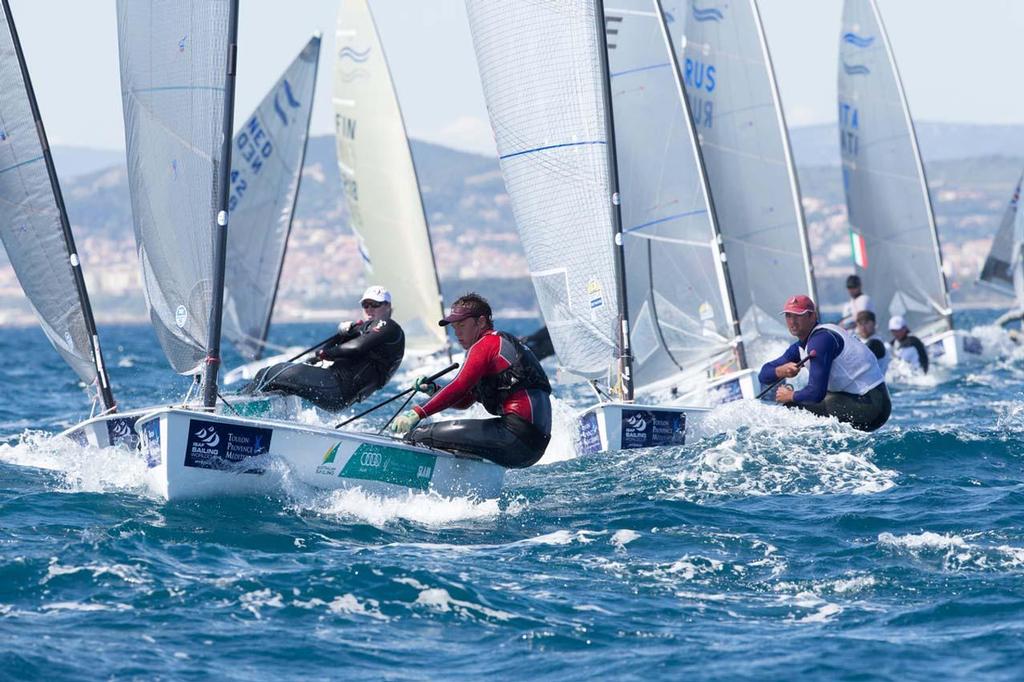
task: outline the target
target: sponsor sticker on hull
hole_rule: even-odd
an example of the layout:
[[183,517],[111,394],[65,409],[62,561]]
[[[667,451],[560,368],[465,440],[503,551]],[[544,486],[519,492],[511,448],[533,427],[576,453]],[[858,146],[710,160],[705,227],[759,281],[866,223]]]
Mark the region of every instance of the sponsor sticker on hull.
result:
[[130,417],[119,417],[111,418],[106,421],[109,443],[113,446],[124,445],[131,449],[136,449],[139,445],[139,438],[135,430],[135,425],[138,417],[134,416]]
[[597,414],[593,412],[589,412],[579,421],[578,428],[578,449],[581,454],[593,454],[601,451],[601,440],[599,431]]
[[144,423],[142,430],[142,447],[146,460],[148,468],[154,468],[160,465],[161,461],[161,446],[160,423],[160,419],[152,419]]
[[250,458],[268,454],[273,431],[270,429],[195,419],[191,419],[189,429],[185,455],[185,467],[233,471],[239,473],[262,474],[265,469],[247,463]]
[[622,436],[621,447],[625,449],[640,448],[665,445],[681,445],[685,443],[685,428],[686,416],[684,412],[657,410],[622,410]]
[[425,491],[430,485],[436,462],[436,456],[377,444],[363,443],[354,452],[340,472],[339,477],[383,482]]

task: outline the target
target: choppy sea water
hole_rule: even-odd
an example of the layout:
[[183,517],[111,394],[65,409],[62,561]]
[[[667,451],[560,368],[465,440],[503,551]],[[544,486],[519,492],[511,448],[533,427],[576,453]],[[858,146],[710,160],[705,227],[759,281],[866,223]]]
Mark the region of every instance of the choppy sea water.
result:
[[[706,436],[686,446],[573,457],[566,432],[572,410],[586,401],[580,389],[558,388],[559,428],[548,463],[509,473],[500,500],[443,499],[420,495],[384,501],[355,491],[327,494],[296,488],[268,497],[164,503],[144,488],[145,463],[121,451],[83,449],[51,436],[89,411],[76,381],[36,329],[0,330],[5,399],[0,407],[0,621],[0,679],[369,679],[478,678],[637,679],[1020,679],[1024,644],[1024,356],[1001,331],[983,325],[996,315],[968,311],[957,315],[960,328],[974,327],[990,349],[979,363],[893,384],[894,416],[887,427],[873,435],[769,405],[734,404],[718,409]],[[180,398],[188,383],[171,375],[147,327],[102,329],[115,389],[123,405],[134,406]],[[327,335],[324,327],[292,325],[276,328],[277,341],[304,343]],[[367,428],[388,418],[383,411],[363,424]]]

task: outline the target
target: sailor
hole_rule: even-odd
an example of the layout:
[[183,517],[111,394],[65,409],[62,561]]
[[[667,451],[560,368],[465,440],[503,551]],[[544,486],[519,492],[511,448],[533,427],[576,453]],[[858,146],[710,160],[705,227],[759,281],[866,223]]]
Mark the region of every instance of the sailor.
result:
[[[261,370],[242,393],[275,392],[299,396],[328,411],[339,411],[355,402],[362,400],[387,384],[401,363],[404,355],[405,339],[403,330],[392,318],[392,300],[390,292],[382,286],[370,286],[360,298],[365,320],[341,322],[338,327],[338,333],[325,343],[307,363],[281,363]],[[320,363],[324,366],[312,366],[308,363]]]
[[[469,293],[456,300],[447,316],[438,323],[442,326],[452,325],[459,343],[467,350],[465,362],[452,382],[440,390],[423,379],[416,381],[417,389],[433,396],[425,403],[417,406],[397,417],[390,428],[397,434],[404,434],[407,441],[447,450],[478,455],[505,467],[520,468],[531,466],[541,458],[550,439],[552,420],[550,397],[551,388],[545,373],[532,351],[513,335],[493,329],[491,306],[477,293]],[[425,424],[420,421],[447,408],[466,409],[478,402],[496,418],[489,419],[463,419]]]
[[850,299],[844,306],[842,313],[842,318],[839,325],[845,329],[852,330],[856,325],[856,317],[859,312],[864,311],[874,311],[873,304],[869,296],[862,291],[862,285],[860,277],[855,274],[849,276],[846,281],[846,286]]
[[794,377],[800,372],[799,361],[809,355],[809,380],[806,387],[798,391],[784,384],[776,391],[776,401],[791,407],[800,408],[820,416],[832,416],[862,431],[873,431],[885,424],[891,414],[891,402],[882,373],[873,353],[850,333],[836,325],[819,323],[815,303],[806,295],[796,295],[787,300],[783,310],[789,332],[798,339],[778,358],[765,364],[760,370],[759,379],[762,384],[771,384],[780,379]]
[[876,332],[876,315],[871,311],[865,310],[858,313],[856,317],[857,326],[856,330],[857,336],[875,356],[881,370],[884,376],[891,360],[888,346]]
[[929,368],[929,360],[925,346],[918,337],[911,335],[903,316],[897,315],[890,318],[889,323],[889,329],[893,336],[891,343],[893,356],[901,359],[913,368],[920,369],[923,373],[927,373]]

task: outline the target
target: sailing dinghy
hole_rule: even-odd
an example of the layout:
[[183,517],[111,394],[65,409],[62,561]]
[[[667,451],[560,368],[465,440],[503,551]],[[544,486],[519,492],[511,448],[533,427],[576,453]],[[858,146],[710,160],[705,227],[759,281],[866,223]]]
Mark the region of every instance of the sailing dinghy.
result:
[[[236,229],[229,233],[225,278],[225,335],[243,356],[255,361],[264,350],[298,193],[312,107],[321,38],[313,36],[235,136],[229,208]],[[76,426],[63,434],[81,444],[105,447],[124,444],[134,448],[139,443],[134,424],[147,408],[123,411],[116,415],[102,415]],[[237,400],[231,403],[247,412],[275,411],[294,414],[301,408],[298,400],[273,403],[268,399]],[[255,362],[228,372],[242,375]]]
[[1024,173],[1018,181],[996,233],[978,279],[978,283],[1014,299],[1015,303],[1010,313],[1024,309],[1024,263],[1021,258],[1024,253],[1024,230],[1019,211],[1019,202]]
[[[95,392],[94,407],[102,414],[112,414],[116,409],[74,239],[42,120],[8,1],[2,0],[0,19],[0,129],[0,236],[12,267],[51,344],[87,386]],[[117,428],[125,427],[118,421],[113,421]]]
[[838,105],[843,184],[846,196],[854,262],[865,292],[872,298],[879,329],[887,329],[890,316],[903,315],[914,333],[922,339],[932,360],[952,365],[981,351],[980,339],[955,331],[935,221],[923,165],[912,120],[889,41],[875,0],[845,0],[842,22],[838,72]]
[[482,82],[502,168],[539,303],[562,369],[590,381],[600,401],[579,417],[580,451],[588,452],[684,443],[687,432],[709,408],[635,403],[633,392],[658,401],[701,385],[707,403],[753,395],[752,371],[747,370],[721,242],[678,67],[659,4],[648,0],[620,0],[606,12],[602,2],[580,0],[555,3],[508,3],[497,0],[468,0],[467,7]]
[[137,240],[151,318],[166,356],[178,373],[200,377],[201,404],[184,407],[158,407],[139,416],[135,425],[151,474],[150,483],[159,496],[174,499],[279,490],[281,467],[293,478],[320,489],[359,487],[381,494],[404,494],[414,491],[493,497],[500,491],[505,469],[487,461],[411,445],[375,436],[268,419],[254,419],[216,414],[221,326],[228,226],[232,145],[226,132],[232,129],[238,0],[200,0],[146,3],[118,0],[117,8],[129,175]]

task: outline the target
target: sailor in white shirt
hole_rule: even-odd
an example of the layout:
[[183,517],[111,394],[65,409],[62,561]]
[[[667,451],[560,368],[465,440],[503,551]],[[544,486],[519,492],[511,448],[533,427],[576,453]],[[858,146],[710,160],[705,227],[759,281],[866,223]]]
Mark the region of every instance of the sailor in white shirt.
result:
[[862,289],[861,278],[857,275],[851,275],[847,278],[846,287],[850,296],[850,300],[844,306],[842,313],[842,318],[839,325],[845,329],[853,329],[856,325],[856,318],[858,313],[862,311],[869,311],[874,312],[873,304],[869,296],[863,293]]
[[891,354],[888,346],[876,332],[876,315],[871,311],[865,310],[856,314],[856,335],[872,352],[876,358],[880,369],[884,376],[891,360]]

